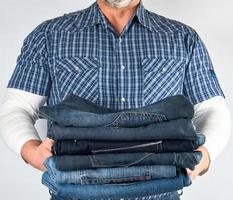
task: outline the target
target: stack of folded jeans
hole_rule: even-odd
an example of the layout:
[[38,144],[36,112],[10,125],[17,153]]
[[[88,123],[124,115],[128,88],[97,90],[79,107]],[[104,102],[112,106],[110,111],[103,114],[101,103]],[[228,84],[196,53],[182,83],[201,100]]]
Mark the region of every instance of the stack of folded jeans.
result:
[[195,150],[205,142],[205,136],[200,133],[196,133],[192,120],[194,112],[193,106],[188,99],[181,95],[172,96],[152,104],[134,109],[115,110],[101,106],[73,94],[71,94],[58,104],[50,106],[42,106],[39,110],[39,116],[48,120],[48,137],[54,140],[54,144],[52,147],[53,156],[45,160],[44,164],[48,170],[42,175],[42,183],[47,186],[53,195],[66,198],[79,199],[109,199],[132,198],[154,195],[179,190],[184,187],[189,186],[192,182],[186,172],[185,168],[193,169],[200,161],[202,156],[201,152]]

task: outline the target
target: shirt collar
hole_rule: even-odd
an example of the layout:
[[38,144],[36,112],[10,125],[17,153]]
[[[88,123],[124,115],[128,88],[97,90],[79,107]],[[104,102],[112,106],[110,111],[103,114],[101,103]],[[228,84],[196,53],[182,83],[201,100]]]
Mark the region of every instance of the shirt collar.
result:
[[[87,20],[85,24],[83,24],[83,27],[92,26],[101,23],[106,29],[108,26],[108,24],[104,15],[100,9],[96,1],[88,8],[90,8],[89,10],[88,17],[85,19]],[[139,22],[145,27],[152,31],[152,28],[150,19],[148,11],[145,8],[141,0],[136,10],[134,17],[136,16]]]
[[141,0],[138,6],[135,14],[137,17],[140,23],[147,28],[152,31],[152,27],[149,14],[149,11],[146,10],[143,4],[142,0]]

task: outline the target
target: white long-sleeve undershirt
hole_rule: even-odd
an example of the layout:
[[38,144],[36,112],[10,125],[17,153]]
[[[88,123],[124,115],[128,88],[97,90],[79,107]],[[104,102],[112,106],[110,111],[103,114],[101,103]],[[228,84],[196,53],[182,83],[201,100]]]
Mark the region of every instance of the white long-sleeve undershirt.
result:
[[[7,88],[4,101],[0,109],[0,134],[2,138],[9,148],[14,151],[17,155],[21,157],[21,149],[24,143],[32,139],[41,140],[34,125],[38,117],[37,112],[40,106],[46,103],[47,97],[38,95],[32,93],[17,89],[11,88]],[[193,121],[196,128],[197,132],[202,133],[206,135],[206,143],[202,146],[205,146],[209,153],[212,161],[220,154],[226,145],[229,139],[231,131],[231,119],[229,110],[226,105],[225,100],[222,96],[216,96],[209,99],[194,105],[194,109],[195,111]]]

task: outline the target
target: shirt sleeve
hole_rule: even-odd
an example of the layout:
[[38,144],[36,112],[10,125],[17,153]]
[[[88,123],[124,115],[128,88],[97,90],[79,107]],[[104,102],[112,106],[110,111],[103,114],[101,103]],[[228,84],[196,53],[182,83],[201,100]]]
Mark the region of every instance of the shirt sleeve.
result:
[[213,66],[210,56],[205,45],[194,29],[194,33],[191,40],[189,38],[188,51],[188,60],[185,73],[183,89],[183,93],[194,105],[198,103],[208,99],[215,96],[223,96],[225,99],[225,96],[221,88],[215,72]]
[[49,70],[48,57],[45,33],[47,25],[47,21],[45,21],[40,24],[24,39],[19,56],[17,57],[16,66],[10,79],[7,86],[8,88],[12,88],[19,89],[39,95],[44,96],[48,96],[49,91],[51,83]]

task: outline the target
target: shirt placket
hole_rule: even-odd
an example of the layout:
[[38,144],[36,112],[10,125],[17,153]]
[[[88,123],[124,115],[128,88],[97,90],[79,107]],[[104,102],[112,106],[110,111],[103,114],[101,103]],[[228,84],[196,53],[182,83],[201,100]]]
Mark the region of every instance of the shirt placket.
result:
[[117,40],[118,49],[117,60],[116,64],[118,75],[118,94],[118,100],[120,108],[123,109],[125,108],[128,102],[127,100],[128,100],[126,95],[124,91],[127,90],[127,85],[125,83],[125,69],[126,67],[124,63],[123,54],[123,50],[122,45],[123,40],[122,37],[124,36],[119,36]]
[[126,59],[123,57],[126,56],[126,52],[124,52],[124,45],[128,45],[125,43],[125,39],[127,36],[128,29],[132,26],[132,19],[126,26],[123,31],[119,36],[116,36],[116,46],[115,50],[116,56],[116,62],[115,62],[117,74],[118,79],[117,77],[118,83],[117,81],[118,88],[117,86],[118,91],[117,92],[118,96],[117,103],[118,101],[118,106],[121,110],[122,109],[130,108],[131,106],[128,92],[130,91],[130,88],[128,88],[129,84],[127,81],[128,80],[126,77],[126,70],[130,70],[127,65]]

